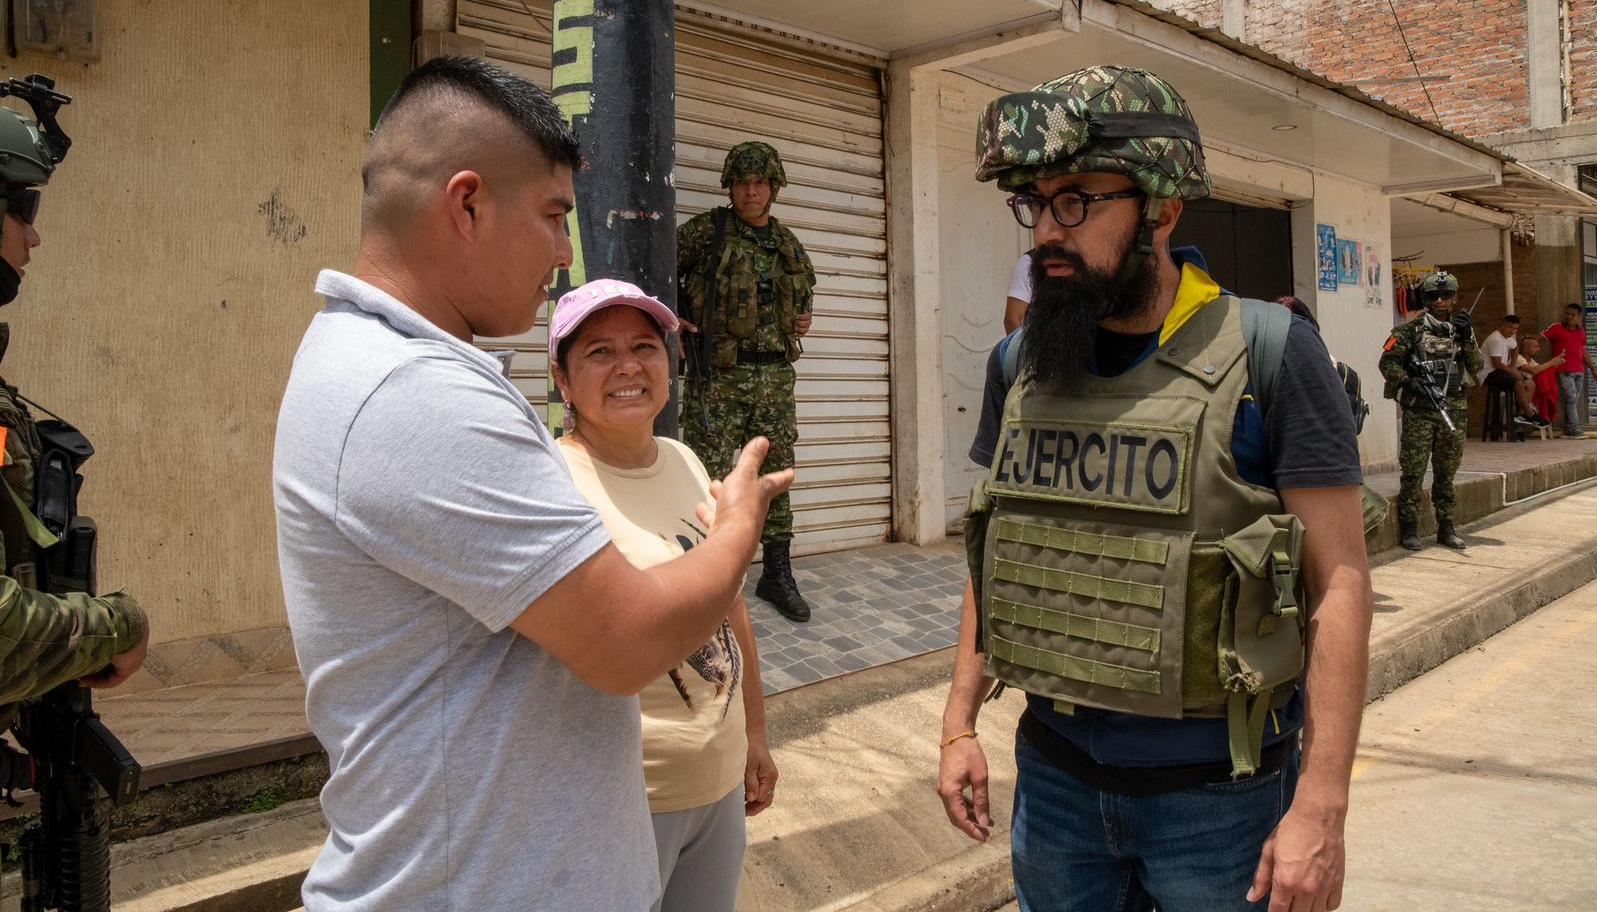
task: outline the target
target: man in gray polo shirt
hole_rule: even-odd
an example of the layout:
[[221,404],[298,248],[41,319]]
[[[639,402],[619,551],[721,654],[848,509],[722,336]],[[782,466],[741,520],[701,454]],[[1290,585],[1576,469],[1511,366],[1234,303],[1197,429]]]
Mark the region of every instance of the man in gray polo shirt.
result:
[[768,502],[791,482],[791,472],[757,476],[766,444],[755,440],[721,487],[706,540],[679,560],[641,572],[611,546],[600,520],[573,487],[546,429],[494,360],[470,345],[475,336],[508,336],[529,330],[555,271],[571,262],[565,228],[578,146],[547,96],[531,84],[481,61],[447,58],[426,63],[406,79],[380,118],[363,160],[362,236],[353,276],[325,270],[316,284],[327,306],[313,321],[297,354],[279,417],[274,473],[281,573],[313,730],[329,754],[331,774],[321,798],[331,833],[302,890],[308,911],[557,909],[563,912],[643,912],[659,892],[642,776],[637,691],[704,643],[725,617],[753,553]]

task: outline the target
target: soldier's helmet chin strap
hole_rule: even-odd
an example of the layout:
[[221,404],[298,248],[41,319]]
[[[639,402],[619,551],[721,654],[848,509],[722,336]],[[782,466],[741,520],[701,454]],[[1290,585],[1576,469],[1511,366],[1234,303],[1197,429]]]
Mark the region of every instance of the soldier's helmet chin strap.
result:
[[[1130,287],[1146,258],[1152,256],[1154,249],[1153,237],[1166,200],[1160,197],[1146,196],[1143,205],[1142,216],[1136,240],[1124,259],[1112,287],[1113,297],[1117,299]],[[1102,320],[1106,314],[1096,315],[1095,320]]]

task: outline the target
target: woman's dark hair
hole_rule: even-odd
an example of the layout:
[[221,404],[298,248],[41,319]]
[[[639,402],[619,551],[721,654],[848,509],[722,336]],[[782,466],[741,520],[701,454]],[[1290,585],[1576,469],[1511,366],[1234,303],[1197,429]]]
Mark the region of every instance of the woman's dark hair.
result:
[[1319,325],[1313,313],[1303,301],[1296,296],[1287,295],[1276,298],[1274,303],[1282,305],[1295,315],[1302,318],[1318,329]]

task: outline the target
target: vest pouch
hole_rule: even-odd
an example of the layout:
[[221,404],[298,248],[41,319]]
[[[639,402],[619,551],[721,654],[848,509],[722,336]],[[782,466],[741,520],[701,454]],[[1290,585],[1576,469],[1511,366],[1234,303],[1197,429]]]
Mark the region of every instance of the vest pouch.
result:
[[1303,527],[1295,515],[1267,515],[1220,542],[1234,572],[1229,579],[1218,632],[1219,683],[1230,694],[1258,694],[1295,682],[1303,671],[1305,650],[1305,619],[1304,588],[1300,571]]
[[800,265],[787,265],[783,256],[782,272],[775,276],[773,281],[775,317],[779,332],[791,337],[795,332],[795,322],[800,301],[809,289],[809,279]]
[[752,340],[757,333],[759,312],[758,275],[751,245],[747,243],[729,243],[721,267],[719,292],[717,336],[742,341]]
[[730,369],[737,365],[739,346],[739,339],[716,336],[711,356],[711,367],[718,369]]
[[1189,532],[1099,522],[1088,529],[1048,514],[1048,506],[994,494],[995,506],[987,520],[979,602],[988,673],[1021,690],[1068,703],[1148,716],[1178,719],[1182,714],[1182,684],[1184,600],[1193,535]]

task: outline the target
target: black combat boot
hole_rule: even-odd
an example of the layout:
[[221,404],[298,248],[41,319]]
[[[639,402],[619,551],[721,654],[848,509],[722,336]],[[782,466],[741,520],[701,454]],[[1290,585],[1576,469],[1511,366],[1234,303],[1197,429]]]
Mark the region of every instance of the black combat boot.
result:
[[1466,543],[1456,532],[1453,523],[1450,519],[1438,519],[1438,532],[1437,537],[1438,543],[1449,548],[1462,551],[1466,549]]
[[812,611],[800,593],[791,572],[789,541],[765,540],[763,544],[764,560],[762,575],[755,590],[758,596],[774,605],[782,616],[796,623],[808,622]]
[[1418,535],[1417,523],[1400,521],[1399,536],[1401,547],[1413,551],[1422,551],[1423,545]]

